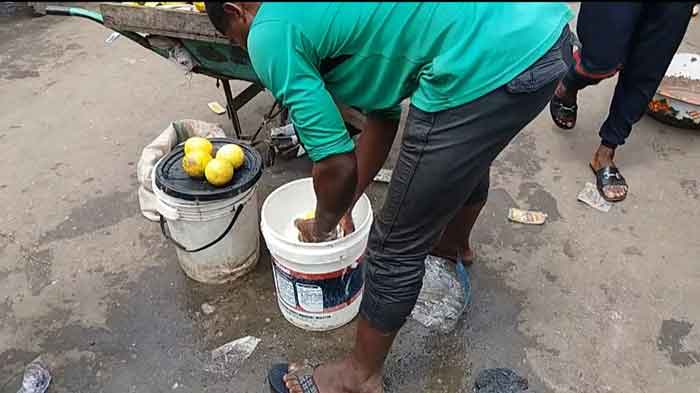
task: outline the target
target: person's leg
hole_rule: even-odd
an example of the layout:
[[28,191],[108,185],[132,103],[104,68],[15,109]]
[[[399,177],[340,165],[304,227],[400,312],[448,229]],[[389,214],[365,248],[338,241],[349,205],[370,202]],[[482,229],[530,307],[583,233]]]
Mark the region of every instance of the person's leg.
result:
[[577,33],[581,46],[574,54],[568,71],[557,87],[555,94],[550,105],[550,111],[555,124],[564,129],[572,129],[575,125],[577,114],[577,97],[578,91],[588,86],[597,84],[604,79],[614,76],[623,62],[643,5],[639,3],[593,2],[582,2],[580,7],[577,23]]
[[632,126],[640,120],[663,78],[667,69],[685,34],[691,15],[693,3],[661,2],[663,3],[645,3],[628,55],[620,72],[608,115],[600,130],[601,143],[594,153],[591,163],[592,170],[599,173],[607,167],[618,175],[610,179],[600,177],[599,181],[603,182],[601,191],[606,199],[613,201],[623,200],[629,190],[624,180],[614,165],[615,148],[624,144],[631,131]]
[[[412,311],[422,286],[425,258],[447,225],[467,202],[482,180],[492,162],[514,136],[542,110],[551,97],[562,69],[559,45],[510,84],[463,106],[436,113],[426,113],[411,106],[400,153],[395,167],[384,206],[374,220],[365,258],[365,285],[354,350],[345,358],[320,366],[313,371],[313,380],[321,393],[381,392],[381,378],[384,361],[396,335]],[[302,393],[298,378],[288,374],[284,379],[289,390],[294,393]]]
[[490,181],[490,171],[487,170],[482,179],[470,196],[466,203],[447,225],[436,245],[435,245],[429,254],[456,261],[461,257],[462,261],[467,265],[471,265],[474,260],[474,254],[469,241],[473,227],[487,200]]
[[[433,255],[456,261],[461,256],[463,262],[467,265],[473,264],[474,256],[469,241],[473,227],[487,201],[490,182],[490,167],[487,167],[483,174],[479,175],[481,180],[469,196],[465,204],[446,226],[439,239],[430,252]],[[574,38],[567,25],[563,30],[559,40],[552,50],[558,51],[558,58],[567,65],[571,63],[571,48]],[[558,66],[552,66],[552,70],[556,70]],[[531,81],[537,79],[533,77]]]
[[[435,113],[426,113],[411,106],[400,151],[382,211],[374,218],[364,262],[365,284],[354,350],[346,358],[318,366],[308,378],[289,374],[282,378],[291,393],[303,393],[300,383],[313,383],[321,393],[377,393],[382,391],[381,378],[384,361],[398,332],[412,311],[422,286],[425,258],[447,225],[468,201],[482,182],[492,162],[519,131],[538,115],[551,98],[556,84],[566,67],[562,55],[566,35],[562,35],[550,51],[508,84],[476,100],[459,107]],[[279,368],[273,367],[268,377],[277,379]]]

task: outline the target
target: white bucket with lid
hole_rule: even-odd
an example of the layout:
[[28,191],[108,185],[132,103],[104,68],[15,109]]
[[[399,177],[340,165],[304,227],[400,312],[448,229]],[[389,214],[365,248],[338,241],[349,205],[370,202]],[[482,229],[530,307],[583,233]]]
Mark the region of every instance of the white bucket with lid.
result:
[[319,243],[303,243],[298,240],[298,232],[294,226],[294,220],[316,207],[316,199],[311,178],[304,178],[283,185],[270,194],[264,202],[261,213],[261,230],[272,258],[273,271],[279,308],[286,319],[295,326],[311,331],[324,331],[340,327],[351,321],[358,313],[363,291],[362,258],[366,247],[373,218],[372,208],[368,197],[364,193],[354,207],[352,214],[356,229],[353,233],[334,241]]
[[[242,144],[246,155],[246,162],[243,167],[236,171],[229,185],[222,187],[214,187],[200,179],[191,179],[181,171],[182,145],[160,160],[154,169],[152,188],[156,197],[162,233],[177,247],[178,262],[187,276],[202,283],[217,284],[232,281],[253,269],[259,258],[259,199],[256,185],[262,170],[262,159],[256,151]],[[212,139],[215,148],[232,141],[225,138]]]

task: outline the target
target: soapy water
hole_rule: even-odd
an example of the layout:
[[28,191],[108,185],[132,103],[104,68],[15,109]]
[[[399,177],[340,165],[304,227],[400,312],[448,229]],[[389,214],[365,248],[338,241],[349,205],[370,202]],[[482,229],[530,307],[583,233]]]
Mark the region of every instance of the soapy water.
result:
[[[284,236],[288,239],[294,241],[301,242],[300,237],[300,233],[295,224],[294,223],[295,219],[303,217],[300,215],[292,219],[284,232]],[[344,234],[339,224],[336,229],[338,235],[337,237],[338,239],[344,237]]]
[[[290,221],[284,233],[285,237],[290,240],[295,241],[302,242],[300,238],[300,233],[295,224],[295,220],[300,219],[307,219],[313,217],[315,212],[314,210],[295,215]],[[339,239],[346,236],[339,223],[336,229],[336,235],[335,239]]]

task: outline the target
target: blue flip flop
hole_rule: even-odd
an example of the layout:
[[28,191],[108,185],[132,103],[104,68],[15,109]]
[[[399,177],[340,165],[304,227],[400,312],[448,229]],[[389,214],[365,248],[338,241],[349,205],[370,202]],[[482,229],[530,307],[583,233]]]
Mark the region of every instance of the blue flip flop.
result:
[[471,292],[470,277],[468,270],[464,266],[463,258],[460,256],[456,264],[456,269],[457,277],[461,284],[463,288],[464,292],[464,302],[465,308],[469,304],[471,296]]
[[296,376],[301,387],[303,393],[320,393],[319,389],[314,380],[312,374],[314,368],[307,366],[290,373],[289,368],[289,364],[275,364],[269,369],[267,377],[271,393],[289,393],[283,378],[286,374],[291,374]]

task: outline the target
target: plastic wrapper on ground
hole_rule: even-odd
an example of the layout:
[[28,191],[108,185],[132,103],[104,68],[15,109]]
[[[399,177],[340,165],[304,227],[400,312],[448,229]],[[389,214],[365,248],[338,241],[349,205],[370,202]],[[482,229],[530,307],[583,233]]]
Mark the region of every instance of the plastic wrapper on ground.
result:
[[467,305],[468,299],[465,295],[465,288],[458,278],[454,263],[445,259],[428,255],[425,261],[426,270],[421,291],[416,305],[411,315],[412,318],[427,328],[442,333],[449,333],[455,328]]
[[513,370],[509,368],[493,368],[483,370],[478,374],[474,387],[474,393],[519,393],[528,391],[528,380],[525,378],[520,376]]
[[51,380],[51,376],[48,370],[38,358],[25,367],[22,385],[16,393],[43,393],[47,390]]

